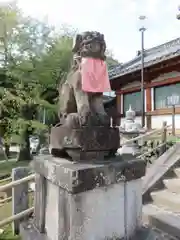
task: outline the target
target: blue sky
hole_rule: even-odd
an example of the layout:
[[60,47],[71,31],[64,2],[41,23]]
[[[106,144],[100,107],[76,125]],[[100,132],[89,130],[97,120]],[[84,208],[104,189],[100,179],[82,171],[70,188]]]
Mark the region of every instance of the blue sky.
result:
[[[147,30],[145,34],[145,49],[165,42],[171,40],[180,36],[180,20],[175,19],[178,11],[178,5],[180,4],[180,0],[88,0],[17,0],[20,8],[27,14],[37,18],[43,19],[45,16],[49,23],[58,27],[62,24],[67,24],[72,26],[80,31],[87,30],[96,30],[104,33],[108,48],[113,51],[114,56],[121,62],[128,61],[136,55],[136,51],[139,50],[141,45],[140,40],[140,34],[138,30],[141,22],[137,19],[141,15],[146,15],[147,19],[146,23]],[[7,1],[5,0],[0,0],[0,2]]]

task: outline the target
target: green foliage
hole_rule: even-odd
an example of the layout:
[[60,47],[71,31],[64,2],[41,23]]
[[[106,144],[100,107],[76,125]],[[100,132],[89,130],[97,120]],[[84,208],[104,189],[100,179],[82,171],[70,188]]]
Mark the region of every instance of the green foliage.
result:
[[42,60],[39,64],[37,70],[37,74],[42,82],[41,83],[43,86],[44,82],[51,88],[55,83],[57,87],[57,84],[66,77],[70,67],[70,61],[72,57],[72,50],[71,52],[72,44],[72,38],[69,37],[65,35],[61,35],[63,36],[56,37],[52,44],[42,58]]
[[110,67],[114,65],[120,64],[119,63],[119,61],[114,58],[113,54],[110,50],[106,50],[106,57],[107,55],[106,60],[107,66]]
[[[14,236],[12,232],[12,228],[10,224],[9,226],[4,228],[5,231],[4,232],[1,236],[0,234],[0,240],[21,240],[21,237],[18,235]],[[5,206],[0,210],[3,211],[6,213],[8,212],[9,214],[11,211],[11,204],[13,203],[9,202],[11,203],[6,204],[6,206]]]
[[25,141],[25,137],[29,134],[38,133],[48,128],[46,125],[39,121],[42,117],[44,109],[48,115],[48,122],[51,122],[51,117],[53,118],[57,109],[56,103],[50,104],[44,97],[43,92],[49,88],[56,90],[58,82],[62,80],[69,70],[69,64],[72,56],[71,52],[72,38],[64,32],[57,35],[54,30],[45,23],[28,17],[24,17],[13,2],[0,8],[0,40],[1,38],[0,46],[2,73],[0,80],[0,133],[3,137],[6,143],[10,142],[12,136],[19,135],[23,137],[18,138],[21,144]]
[[[32,18],[23,16],[21,12],[17,7],[14,1],[6,5],[0,7],[0,64],[1,68],[0,73],[0,135],[3,136],[5,142],[9,144],[12,139],[17,139],[18,143],[23,147],[29,148],[29,140],[28,136],[32,134],[41,134],[42,131],[47,131],[49,125],[56,119],[58,110],[57,101],[58,87],[59,83],[65,80],[69,70],[72,57],[72,52],[73,38],[76,32],[72,29],[64,25],[57,31],[46,23]],[[107,60],[108,65],[112,65],[113,59],[112,53],[109,50]],[[46,126],[43,121],[44,115],[46,116]]]

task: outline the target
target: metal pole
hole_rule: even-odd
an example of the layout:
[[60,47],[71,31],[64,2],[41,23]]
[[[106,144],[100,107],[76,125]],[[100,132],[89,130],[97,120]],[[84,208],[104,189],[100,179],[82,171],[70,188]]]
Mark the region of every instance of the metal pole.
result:
[[173,103],[172,108],[172,135],[175,136],[175,106]]
[[180,20],[180,6],[178,6],[178,10],[179,12],[176,16],[177,19]]
[[142,28],[140,29],[141,33],[141,116],[142,120],[141,118],[142,127],[146,126],[145,125],[145,118],[144,103],[144,96],[145,98],[144,93],[144,34],[145,28]]

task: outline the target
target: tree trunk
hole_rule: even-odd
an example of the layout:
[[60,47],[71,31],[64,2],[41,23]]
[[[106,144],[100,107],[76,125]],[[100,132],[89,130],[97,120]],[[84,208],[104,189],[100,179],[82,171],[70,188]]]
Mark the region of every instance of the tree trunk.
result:
[[6,143],[4,146],[5,148],[5,153],[8,158],[10,157],[10,145]]
[[26,127],[23,132],[21,136],[21,142],[19,154],[17,160],[18,161],[28,161],[32,160],[32,157],[30,151],[30,147],[29,134],[28,127]]

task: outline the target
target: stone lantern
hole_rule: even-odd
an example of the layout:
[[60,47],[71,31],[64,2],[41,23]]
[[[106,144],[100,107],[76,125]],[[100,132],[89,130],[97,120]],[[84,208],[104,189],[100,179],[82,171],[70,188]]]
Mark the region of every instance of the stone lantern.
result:
[[139,154],[139,149],[137,141],[129,142],[126,143],[126,140],[127,141],[140,135],[140,134],[144,134],[146,131],[145,129],[140,126],[142,125],[136,122],[135,123],[135,119],[136,115],[134,110],[133,110],[130,105],[129,108],[126,112],[125,115],[125,120],[121,126],[120,125],[119,131],[122,137],[121,140],[122,138],[125,142],[121,148],[119,149],[118,150],[118,154],[122,155],[126,154],[127,155],[132,155],[134,156]]

